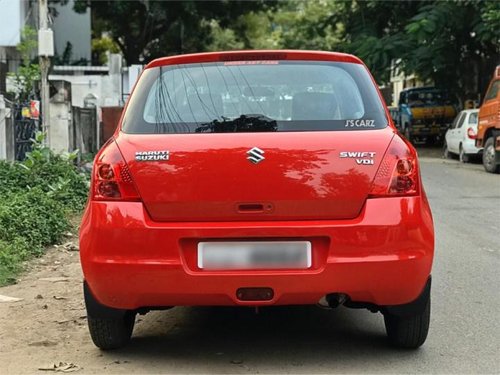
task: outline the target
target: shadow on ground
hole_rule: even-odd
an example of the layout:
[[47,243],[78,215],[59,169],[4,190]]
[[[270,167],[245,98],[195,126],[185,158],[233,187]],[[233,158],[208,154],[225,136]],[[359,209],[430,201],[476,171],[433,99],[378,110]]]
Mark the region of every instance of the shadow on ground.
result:
[[[217,307],[203,308],[178,308],[168,311],[150,313],[139,320],[130,346],[112,354],[119,354],[130,360],[170,362],[179,360],[189,363],[193,366],[216,365],[222,362],[261,368],[277,368],[284,365],[313,367],[334,365],[339,366],[352,364],[353,357],[362,360],[387,356],[387,362],[394,358],[395,350],[387,345],[382,314],[373,314],[367,311],[345,309],[328,310],[312,307],[272,307],[261,309],[257,315],[252,308]],[[410,352],[398,351],[398,356],[415,356]]]

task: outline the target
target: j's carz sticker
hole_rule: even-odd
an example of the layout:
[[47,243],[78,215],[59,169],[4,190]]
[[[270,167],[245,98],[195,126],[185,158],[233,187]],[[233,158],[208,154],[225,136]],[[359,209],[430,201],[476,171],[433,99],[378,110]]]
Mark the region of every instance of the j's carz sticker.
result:
[[375,123],[374,125],[375,120],[367,119],[360,119],[356,120],[346,120],[345,127],[375,127]]

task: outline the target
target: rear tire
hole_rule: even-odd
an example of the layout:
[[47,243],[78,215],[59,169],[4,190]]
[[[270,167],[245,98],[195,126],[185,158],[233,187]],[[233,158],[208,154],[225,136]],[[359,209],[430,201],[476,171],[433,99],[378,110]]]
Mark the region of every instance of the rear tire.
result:
[[451,153],[449,151],[446,140],[444,141],[443,150],[443,158],[446,159],[451,159],[452,157]]
[[114,318],[96,318],[88,315],[88,325],[91,337],[95,345],[101,349],[106,350],[117,349],[123,347],[129,343],[135,322],[135,312],[126,312],[123,316]]
[[424,310],[420,313],[408,316],[400,316],[385,312],[384,315],[385,326],[389,341],[395,347],[410,349],[415,349],[421,346],[425,341],[428,335],[430,320],[430,296],[427,300]]
[[461,144],[460,143],[459,154],[459,161],[463,163],[468,163],[470,161],[469,158],[469,157],[465,152]]
[[500,173],[500,165],[495,164],[495,154],[494,139],[493,137],[489,137],[486,141],[485,143],[482,157],[483,165],[486,171],[490,173]]

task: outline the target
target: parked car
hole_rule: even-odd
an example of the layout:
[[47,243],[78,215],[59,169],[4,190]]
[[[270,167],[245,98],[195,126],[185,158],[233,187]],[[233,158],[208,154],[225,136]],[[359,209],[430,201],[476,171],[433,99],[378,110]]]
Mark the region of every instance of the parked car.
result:
[[136,314],[176,306],[219,305],[254,306],[321,304],[332,307],[366,308],[383,314],[388,338],[395,346],[415,348],[423,344],[429,330],[431,274],[434,246],[433,220],[421,179],[416,149],[396,131],[375,82],[364,64],[357,57],[340,53],[301,51],[243,51],[184,55],[157,59],[147,65],[130,97],[117,131],[95,157],[90,197],[81,223],[80,248],[89,331],[95,344],[104,350],[120,347],[130,341]]
[[465,163],[470,161],[470,159],[476,157],[476,158],[481,157],[483,149],[476,147],[476,141],[479,109],[462,110],[456,117],[450,127],[447,131],[445,137],[444,149],[443,153],[445,158],[450,158],[453,154],[458,155],[460,161]]

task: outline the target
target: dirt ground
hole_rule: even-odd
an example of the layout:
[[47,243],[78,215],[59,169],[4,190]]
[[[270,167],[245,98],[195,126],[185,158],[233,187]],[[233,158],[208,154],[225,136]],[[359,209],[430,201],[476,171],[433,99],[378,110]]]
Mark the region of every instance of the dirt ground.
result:
[[[61,246],[50,248],[45,256],[31,262],[28,268],[15,285],[0,288],[0,295],[22,299],[20,301],[0,303],[0,369],[6,373],[34,373],[40,368],[61,362],[78,363],[80,351],[84,352],[88,345],[86,315],[82,298],[74,298],[81,295],[81,285],[82,279],[78,251],[68,250]],[[69,243],[77,244],[77,237],[73,236],[67,239]],[[76,344],[78,348],[75,353],[67,348]]]
[[[88,332],[82,289],[82,274],[77,246],[78,238],[75,234],[65,240],[62,245],[50,248],[44,256],[28,263],[27,269],[19,279],[17,284],[0,288],[0,295],[21,299],[13,302],[0,302],[0,374],[52,373],[49,368],[60,368],[57,373],[79,371],[77,373],[130,372],[143,372],[136,368],[127,370],[123,367],[130,363],[123,354],[115,352],[108,355],[100,351],[93,345]],[[143,318],[139,317],[137,326]]]

